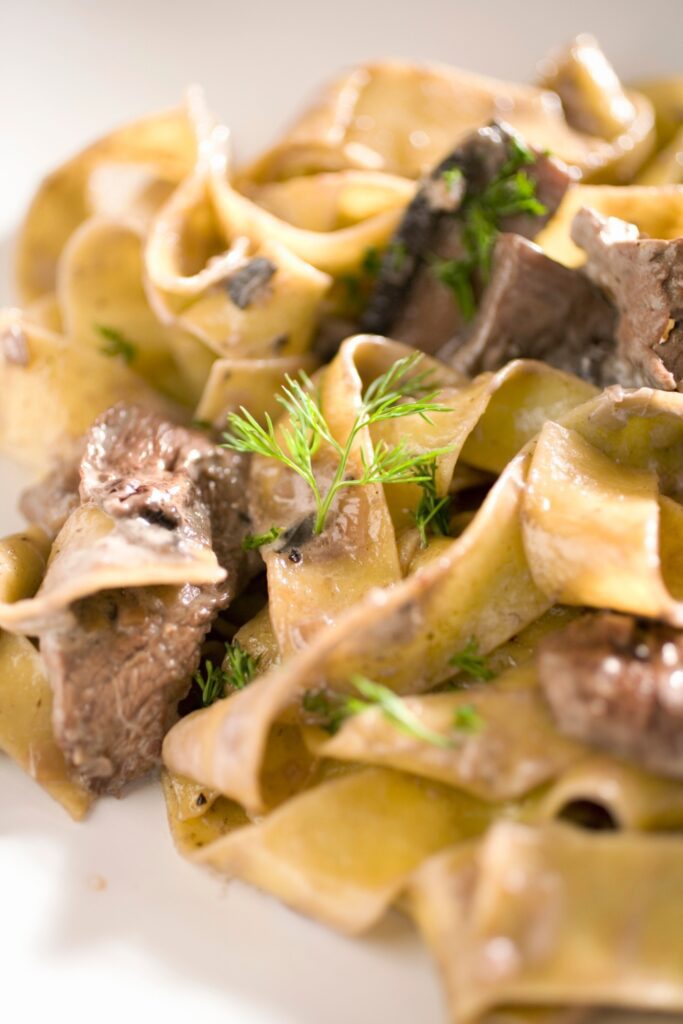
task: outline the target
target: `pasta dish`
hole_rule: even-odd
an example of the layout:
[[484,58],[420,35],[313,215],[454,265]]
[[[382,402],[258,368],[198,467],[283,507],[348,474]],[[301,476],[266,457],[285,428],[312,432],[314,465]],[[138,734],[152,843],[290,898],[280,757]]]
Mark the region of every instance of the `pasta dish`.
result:
[[269,150],[246,166],[233,165],[229,132],[194,87],[182,106],[114,130],[55,170],[39,187],[20,230],[15,261],[19,305],[0,312],[0,452],[33,468],[36,480],[20,498],[26,529],[0,540],[0,746],[78,821],[94,802],[159,769],[172,837],[181,855],[221,875],[242,879],[331,928],[353,936],[370,930],[392,907],[411,917],[435,958],[453,1021],[565,1021],[605,1006],[683,1013],[683,77],[623,85],[593,38],[583,36],[543,60],[535,85],[513,84],[448,67],[387,60],[354,68],[330,84]]

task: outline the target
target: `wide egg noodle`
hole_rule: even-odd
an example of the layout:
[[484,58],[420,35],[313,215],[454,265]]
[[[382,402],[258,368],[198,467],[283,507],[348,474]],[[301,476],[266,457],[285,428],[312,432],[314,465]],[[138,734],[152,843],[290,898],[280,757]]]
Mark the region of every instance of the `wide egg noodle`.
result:
[[631,612],[683,625],[683,577],[676,571],[683,555],[683,510],[672,501],[666,535],[671,547],[667,552],[671,565],[666,586],[662,564],[658,475],[652,470],[616,463],[576,433],[552,422],[544,425],[534,451],[523,506],[524,535],[527,557],[537,586],[560,602]]
[[264,423],[266,414],[276,419],[282,408],[276,397],[288,377],[296,379],[302,371],[310,375],[317,367],[318,361],[312,353],[306,353],[299,355],[259,358],[221,358],[214,362],[195,412],[197,420],[208,423],[219,429],[225,427],[228,413],[246,407],[259,422]]
[[[284,528],[291,542],[273,545],[263,551],[268,577],[270,619],[283,657],[309,644],[318,631],[333,621],[373,587],[386,587],[400,579],[401,571],[395,537],[384,489],[379,484],[343,489],[331,507],[323,532],[317,537],[312,531],[315,508],[305,484],[287,467],[274,466],[271,460],[256,457],[252,464],[251,516],[257,532],[265,531],[275,524]],[[394,361],[411,353],[407,347],[370,336],[356,336],[343,343],[337,357],[322,373],[319,381],[320,403],[333,437],[343,446],[359,411],[363,392],[368,383],[391,366]],[[358,478],[363,470],[363,459],[372,460],[372,443],[369,430],[363,427],[349,455],[346,474]],[[336,468],[338,457],[325,442],[317,453],[314,466],[323,494]],[[286,416],[277,429],[288,429]],[[444,368],[442,379],[452,376]],[[425,360],[425,370],[433,364]]]
[[567,190],[555,214],[536,238],[536,242],[552,259],[571,267],[581,266],[585,261],[587,255],[571,240],[571,228],[574,217],[582,207],[589,207],[606,217],[613,216],[635,224],[644,235],[660,239],[674,239],[683,235],[683,186],[674,184],[658,186],[639,184],[619,187],[604,185],[577,185]]
[[40,654],[27,638],[0,632],[0,750],[5,752],[76,820],[83,819],[94,798],[85,788],[70,779],[62,753],[55,741],[52,729],[52,692]]
[[44,579],[34,597],[0,604],[0,627],[16,632],[36,635],[61,616],[66,615],[72,602],[104,590],[129,587],[200,585],[217,583],[225,579],[225,570],[221,568],[209,543],[182,537],[159,526],[142,521],[112,518],[93,502],[79,506],[69,517],[54,542]]
[[[581,746],[559,735],[539,690],[534,665],[528,664],[510,669],[495,680],[461,690],[405,698],[406,706],[426,727],[452,741],[449,747],[436,746],[400,730],[377,707],[355,715],[346,721],[338,733],[330,737],[320,730],[309,730],[307,740],[318,756],[387,766],[443,782],[489,802],[518,798],[558,775],[585,754]],[[472,708],[480,724],[470,732],[460,732],[454,727],[458,710]]]
[[373,172],[341,171],[333,175],[315,175],[264,187],[244,182],[244,193],[231,183],[218,161],[212,172],[212,188],[217,210],[227,230],[238,231],[260,240],[273,239],[284,245],[299,257],[325,273],[338,277],[358,272],[369,250],[384,248],[395,231],[415,190],[414,182],[395,175]]
[[54,289],[58,262],[64,245],[77,226],[94,211],[89,190],[90,175],[102,164],[137,165],[146,170],[154,180],[177,183],[191,170],[196,158],[196,136],[190,119],[184,108],[160,114],[127,125],[94,143],[49,175],[41,185],[32,202],[19,235],[17,254],[17,281],[21,302],[26,304]]
[[469,1022],[496,1005],[596,1005],[675,1012],[683,1010],[683,963],[680,956],[680,921],[683,910],[683,840],[678,836],[655,836],[638,833],[591,833],[560,825],[532,828],[516,823],[498,822],[480,843],[433,858],[417,875],[412,886],[412,912],[439,965],[454,1019]]
[[135,402],[166,415],[172,413],[173,407],[159,395],[119,357],[109,357],[95,350],[71,344],[67,339],[27,320],[17,309],[0,310],[0,391],[3,397],[0,407],[0,451],[40,472],[48,470],[56,458],[66,456],[100,413],[122,400]]
[[585,175],[612,181],[628,180],[649,155],[654,145],[654,113],[649,100],[637,93],[628,94],[633,105],[630,123],[614,140],[576,132],[566,121],[558,95],[534,86],[514,84],[438,64],[417,64],[404,61],[383,61],[354,68],[332,85],[312,109],[304,113],[283,140],[244,171],[244,178],[256,182],[272,182],[312,173],[350,168],[381,171],[416,179],[436,165],[461,139],[496,117],[509,122],[531,145],[550,150],[566,162],[580,168]]
[[270,892],[294,908],[350,935],[364,931],[382,917],[419,863],[436,851],[484,832],[500,809],[444,785],[382,768],[362,768],[332,779],[294,798],[250,828],[232,832],[199,850],[191,859],[230,876],[235,876]]
[[143,238],[137,230],[126,223],[103,217],[93,217],[81,224],[67,242],[59,263],[57,278],[57,296],[62,315],[64,332],[71,344],[101,351],[106,345],[108,333],[114,332],[133,347],[129,365],[154,388],[185,404],[191,404],[196,397],[181,376],[174,355],[174,331],[160,322],[149,306],[144,288]]
[[[307,351],[320,310],[320,304],[331,283],[329,278],[299,258],[275,238],[259,236],[240,225],[220,220],[210,187],[214,143],[209,140],[195,169],[165,204],[152,224],[146,244],[145,259],[150,304],[163,323],[181,328],[221,357],[289,355]],[[242,309],[231,298],[227,285],[227,278],[256,258],[268,260],[274,266],[274,274],[258,294]]]
[[[94,798],[83,787],[70,779],[63,756],[54,739],[52,728],[52,691],[38,650],[24,637],[0,632],[0,748],[67,810],[75,820],[81,820]],[[39,528],[31,527],[27,531],[0,539],[0,598],[5,602],[31,598],[41,583],[50,546],[47,536]]]

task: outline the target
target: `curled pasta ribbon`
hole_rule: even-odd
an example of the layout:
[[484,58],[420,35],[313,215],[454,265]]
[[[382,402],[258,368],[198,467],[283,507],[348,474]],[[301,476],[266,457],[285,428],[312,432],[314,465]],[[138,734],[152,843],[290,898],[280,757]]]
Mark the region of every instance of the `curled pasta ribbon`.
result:
[[333,768],[325,761],[313,785],[262,817],[252,819],[233,802],[219,796],[200,817],[185,799],[196,792],[188,782],[167,777],[165,785],[170,826],[180,851],[195,862],[262,888],[292,907],[344,933],[359,934],[378,922],[393,903],[405,903],[405,894],[419,888],[433,861],[450,864],[472,854],[473,844],[500,817],[540,826],[592,806],[623,827],[647,831],[679,827],[683,817],[683,787],[606,758],[584,757],[566,769],[552,785],[516,800],[486,800],[423,775],[354,763]]
[[[192,121],[184,108],[159,114],[125,126],[91,145],[46,178],[33,199],[19,235],[17,254],[17,280],[21,302],[25,305],[54,290],[58,262],[65,243],[80,223],[96,212],[118,213],[122,206],[143,224],[172,188],[188,174],[196,160],[196,136]],[[101,197],[118,191],[123,177],[128,196],[115,207],[103,208]],[[107,188],[94,182],[95,176],[106,167],[109,175]]]
[[[11,757],[77,820],[84,816],[94,797],[70,779],[64,758],[54,739],[52,728],[52,692],[41,657],[34,645],[24,637],[0,632],[0,749]],[[0,539],[0,596],[3,602],[13,602],[30,599],[40,586],[49,552],[49,541],[42,531],[33,527],[23,533]]]
[[[251,512],[257,533],[277,524],[286,530],[280,542],[264,551],[268,577],[270,619],[283,657],[307,645],[319,629],[325,627],[374,587],[385,587],[401,579],[401,570],[396,539],[384,489],[378,484],[341,491],[332,507],[322,535],[312,534],[314,510],[311,496],[297,476],[286,467],[274,466],[270,460],[253,459]],[[318,382],[320,402],[333,436],[341,445],[347,441],[366,386],[398,360],[411,352],[406,346],[370,336],[359,335],[344,342],[335,360],[322,373]],[[373,442],[368,427],[359,432],[347,463],[347,476],[361,476],[364,458],[372,458]],[[333,471],[331,446],[322,443],[313,466],[323,483],[328,483]],[[433,368],[435,382],[455,379],[455,375],[432,360],[424,360],[424,369]],[[279,428],[288,427],[285,418]]]
[[44,473],[56,458],[66,456],[100,413],[123,399],[166,414],[172,413],[173,407],[120,359],[107,357],[93,347],[73,344],[64,337],[31,322],[16,309],[0,310],[0,391],[3,397],[0,413],[0,451]]
[[616,136],[609,138],[576,130],[567,121],[558,95],[539,87],[514,84],[437,64],[420,65],[401,61],[383,61],[357,67],[331,85],[312,109],[304,113],[282,141],[246,169],[244,177],[253,182],[273,182],[315,172],[352,168],[384,171],[415,179],[436,165],[461,138],[495,118],[502,118],[519,131],[532,145],[549,149],[563,160],[580,168],[584,175],[600,180],[627,181],[650,154],[654,143],[654,114],[650,101],[639,93],[628,92],[627,117]]
[[302,355],[266,358],[229,358],[217,359],[213,364],[195,413],[197,420],[208,422],[218,428],[225,427],[227,413],[245,406],[258,421],[263,422],[266,414],[275,418],[282,409],[275,397],[288,377],[296,378],[300,371],[311,373],[317,366],[317,360],[311,353]]
[[[683,975],[676,937],[681,910],[683,843],[679,837],[655,837],[634,833],[593,833],[556,825],[532,829],[518,823],[500,823],[493,826],[480,846],[460,847],[432,859],[418,874],[412,887],[412,912],[441,969],[452,1013],[457,1020],[470,1021],[494,1006],[541,1004],[597,1005],[674,1011],[683,1009]],[[634,903],[642,911],[634,918]]]
[[186,404],[192,404],[195,394],[183,378],[174,355],[175,348],[182,343],[178,331],[160,322],[148,303],[144,287],[145,272],[143,259],[144,239],[140,231],[125,222],[99,216],[85,221],[71,236],[61,256],[57,277],[57,297],[65,334],[71,344],[102,352],[104,344],[103,332],[115,332],[132,346],[129,365],[153,387]]
[[571,227],[575,215],[582,207],[589,207],[608,217],[613,216],[635,224],[644,235],[654,238],[673,239],[683,236],[683,186],[673,184],[651,185],[642,184],[617,187],[606,185],[577,185],[568,189],[563,198],[557,211],[536,239],[537,244],[552,258],[568,266],[575,267],[585,262],[586,254],[571,240]]
[[219,583],[227,574],[220,566],[209,542],[176,537],[158,525],[111,517],[94,503],[80,505],[69,517],[54,542],[45,576],[35,596],[22,600],[0,604],[0,627],[33,636],[62,613],[66,615],[70,604],[84,597],[109,589],[153,586]]
[[[251,231],[248,225],[219,219],[211,188],[213,152],[209,141],[192,175],[181,184],[153,221],[146,244],[145,256],[149,301],[161,322],[178,327],[221,357],[292,355],[306,351],[319,313],[320,304],[331,283],[329,278],[287,249],[279,240]],[[259,261],[269,274],[255,294],[240,300],[231,289],[230,280],[238,272]]]
[[414,182],[398,176],[368,171],[340,171],[334,174],[319,174],[273,185],[248,187],[248,196],[234,188],[219,168],[212,175],[212,187],[218,213],[225,226],[260,240],[277,240],[298,256],[323,272],[336,276],[357,271],[369,249],[384,247],[390,239],[415,191]]
[[659,498],[657,472],[614,462],[577,433],[550,422],[542,429],[533,455],[522,510],[525,549],[534,580],[547,595],[562,603],[612,609],[659,618],[683,626],[683,575],[680,568],[683,555],[683,509],[674,501]]

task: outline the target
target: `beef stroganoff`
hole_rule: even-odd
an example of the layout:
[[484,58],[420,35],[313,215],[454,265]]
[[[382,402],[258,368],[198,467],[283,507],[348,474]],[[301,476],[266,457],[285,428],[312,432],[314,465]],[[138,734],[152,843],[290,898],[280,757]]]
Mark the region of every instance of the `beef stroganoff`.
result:
[[438,963],[453,1021],[563,1019],[603,1006],[683,1011],[683,78],[623,85],[594,39],[584,35],[542,61],[537,84],[513,84],[443,66],[385,60],[355,68],[332,83],[274,146],[246,167],[233,166],[227,130],[194,87],[181,108],[122,127],[76,155],[41,184],[19,233],[16,270],[20,305],[0,312],[0,451],[34,469],[36,480],[20,499],[26,530],[0,540],[0,746],[78,821],[92,803],[159,769],[174,844],[193,863],[248,882],[343,934],[363,934],[394,907],[411,917]]

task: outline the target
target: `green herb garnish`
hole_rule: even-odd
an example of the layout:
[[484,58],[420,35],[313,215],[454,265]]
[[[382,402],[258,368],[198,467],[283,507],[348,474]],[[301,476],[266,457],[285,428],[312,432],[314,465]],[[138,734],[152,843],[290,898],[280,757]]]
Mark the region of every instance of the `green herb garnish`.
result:
[[431,463],[428,478],[421,482],[422,495],[414,515],[416,525],[421,537],[422,547],[427,547],[427,533],[449,536],[450,524],[450,494],[439,498],[436,489],[436,463]]
[[283,533],[283,528],[279,527],[273,525],[267,532],[260,534],[248,534],[242,542],[242,547],[244,551],[256,550],[275,541]]
[[470,704],[464,704],[457,708],[454,718],[454,725],[456,729],[463,732],[474,733],[478,732],[484,727],[484,719],[474,706]]
[[397,272],[401,270],[408,256],[408,249],[405,243],[401,241],[393,241],[388,245],[387,252],[391,271]]
[[375,246],[370,246],[365,250],[361,264],[362,271],[369,277],[376,277],[380,270],[382,263],[382,255],[379,249]]
[[449,660],[449,664],[473,678],[482,681],[489,681],[494,677],[494,673],[487,665],[484,658],[478,652],[478,643],[474,638],[470,638],[463,650],[453,656]]
[[260,659],[251,655],[243,649],[239,643],[226,644],[226,655],[222,666],[214,666],[211,660],[207,659],[204,664],[203,672],[198,669],[193,678],[202,693],[202,706],[207,707],[226,695],[226,691],[243,689],[253,680],[257,673]]
[[[513,136],[510,140],[510,155],[496,177],[478,194],[466,194],[458,212],[462,222],[462,241],[466,256],[458,260],[433,259],[432,269],[437,279],[452,291],[465,319],[470,320],[476,311],[474,278],[477,274],[485,283],[490,275],[491,255],[499,232],[502,219],[523,213],[539,216],[547,213],[547,207],[536,198],[536,184],[522,168],[535,162],[535,155]],[[458,180],[453,168],[442,173],[450,188]]]
[[[357,478],[348,474],[348,462],[359,433],[370,425],[415,414],[429,421],[429,414],[448,410],[434,401],[437,391],[430,388],[431,371],[415,372],[423,353],[415,353],[396,361],[390,369],[367,387],[345,443],[341,445],[333,435],[322,410],[319,397],[308,377],[302,372],[298,381],[288,377],[277,399],[289,416],[289,423],[276,430],[271,418],[266,414],[264,427],[244,407],[228,416],[229,433],[224,434],[225,447],[277,460],[305,480],[313,495],[316,508],[313,534],[321,534],[335,497],[342,490],[354,486],[429,481],[433,461],[449,449],[444,448],[422,453],[411,452],[404,440],[392,447],[380,440],[371,458],[362,453],[362,471]],[[324,490],[320,488],[313,466],[314,457],[323,441],[334,451],[337,463],[333,478]]]
[[100,352],[105,355],[111,357],[121,357],[127,365],[131,364],[135,358],[137,353],[137,346],[129,340],[117,329],[110,326],[97,324],[95,328],[104,340],[104,344],[100,348]]
[[417,739],[438,747],[445,748],[452,746],[452,739],[429,728],[412,712],[401,697],[388,688],[361,675],[355,674],[349,679],[361,696],[327,695],[320,692],[309,692],[304,694],[302,705],[305,711],[319,719],[320,726],[333,734],[337,731],[346,719],[373,708],[378,708],[386,719],[399,730]]
[[457,166],[444,170],[442,173],[442,178],[446,185],[449,191],[453,191],[455,187],[459,185],[464,176],[462,170]]

